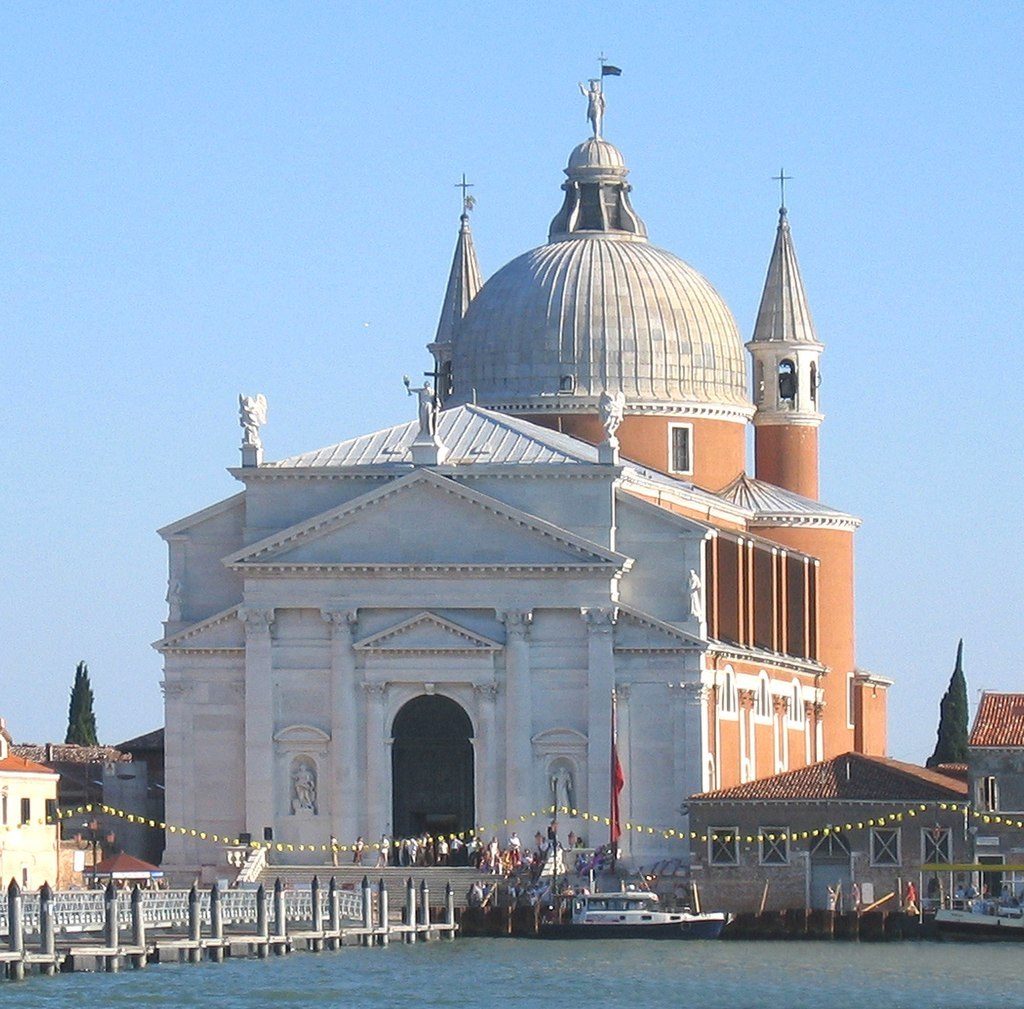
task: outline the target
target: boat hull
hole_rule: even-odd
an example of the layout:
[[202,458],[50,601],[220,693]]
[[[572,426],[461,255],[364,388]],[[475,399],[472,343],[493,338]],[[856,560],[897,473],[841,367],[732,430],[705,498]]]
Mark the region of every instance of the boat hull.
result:
[[718,939],[726,923],[724,917],[720,919],[708,919],[684,922],[669,922],[649,924],[610,923],[606,924],[541,924],[537,937],[548,939],[590,939],[594,940],[613,939],[647,939],[672,940]]
[[985,941],[1024,941],[1024,918],[1011,916],[975,914],[965,911],[938,910],[933,921],[933,927],[937,934],[962,939],[967,938]]

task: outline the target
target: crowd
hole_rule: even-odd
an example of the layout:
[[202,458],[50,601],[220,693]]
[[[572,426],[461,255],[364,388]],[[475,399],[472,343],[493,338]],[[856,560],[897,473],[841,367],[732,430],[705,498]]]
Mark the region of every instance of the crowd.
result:
[[[487,839],[476,832],[468,836],[423,834],[404,838],[393,838],[384,833],[376,844],[368,845],[362,836],[351,846],[353,865],[373,867],[471,866],[484,873],[504,878],[526,869],[535,879],[554,855],[561,854],[559,869],[584,873],[601,865],[594,863],[594,854],[585,848],[585,840],[570,830],[564,845],[559,840],[557,822],[553,821],[545,833],[538,831],[534,836],[532,845],[525,845],[514,829],[502,844],[496,834]],[[337,865],[338,846],[336,839],[332,838],[331,843]]]

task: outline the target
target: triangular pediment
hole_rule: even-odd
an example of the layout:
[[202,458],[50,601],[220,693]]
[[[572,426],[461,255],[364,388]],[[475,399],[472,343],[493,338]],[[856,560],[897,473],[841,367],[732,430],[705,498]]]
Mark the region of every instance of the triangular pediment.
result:
[[423,612],[354,643],[355,650],[383,652],[492,652],[503,648],[502,644],[428,611]]
[[159,651],[214,651],[243,649],[245,645],[243,625],[238,618],[238,607],[234,606],[179,630],[153,643],[153,647]]
[[620,607],[618,620],[615,627],[615,649],[626,651],[676,651],[706,648],[706,643],[694,635],[672,624],[665,622],[636,610]]
[[428,470],[420,470],[225,557],[225,564],[245,570],[256,568],[360,568],[505,567],[528,568],[596,566],[614,568],[628,567],[630,559],[570,532]]

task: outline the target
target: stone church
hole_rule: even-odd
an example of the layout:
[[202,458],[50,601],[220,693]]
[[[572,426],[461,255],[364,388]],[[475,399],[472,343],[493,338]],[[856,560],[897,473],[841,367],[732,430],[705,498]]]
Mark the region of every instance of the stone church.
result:
[[[852,539],[860,520],[818,500],[819,369],[822,350],[805,296],[785,207],[781,210],[754,332],[745,346],[728,306],[701,273],[651,242],[633,203],[624,155],[602,136],[601,115],[592,115],[593,135],[570,152],[548,240],[481,282],[467,212],[463,214],[432,353],[436,383],[417,388],[417,419],[297,456],[267,462],[259,436],[267,401],[240,397],[243,440],[238,493],[161,529],[169,548],[168,618],[158,648],[165,661],[167,820],[213,833],[298,844],[464,829],[514,818],[525,837],[544,824],[544,806],[567,805],[560,826],[600,845],[608,832],[580,814],[609,815],[614,692],[619,755],[627,778],[620,802],[623,822],[686,830],[688,795],[755,779],[851,750],[885,753],[887,680],[855,667]],[[625,831],[623,853],[639,864],[687,852],[661,833]],[[171,834],[165,859],[179,869],[217,861],[216,849],[194,837]],[[744,470],[750,428],[756,462],[753,475]]]

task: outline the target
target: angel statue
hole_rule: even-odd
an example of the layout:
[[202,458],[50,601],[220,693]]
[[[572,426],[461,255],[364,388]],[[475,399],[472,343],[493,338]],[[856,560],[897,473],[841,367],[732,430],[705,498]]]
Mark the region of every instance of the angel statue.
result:
[[613,395],[606,391],[602,393],[598,405],[600,417],[608,442],[614,441],[616,433],[623,420],[625,401],[625,394],[620,390]]
[[265,425],[267,421],[268,403],[265,395],[261,394],[251,397],[239,394],[239,418],[243,431],[243,446],[258,448],[262,447],[259,430],[261,426]]

